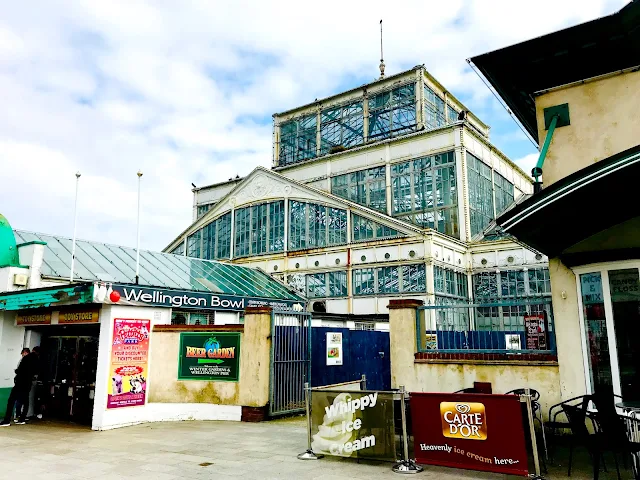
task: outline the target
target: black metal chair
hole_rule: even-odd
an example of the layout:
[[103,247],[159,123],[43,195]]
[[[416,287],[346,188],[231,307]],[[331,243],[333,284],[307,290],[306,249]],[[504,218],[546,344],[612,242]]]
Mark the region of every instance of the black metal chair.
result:
[[[529,393],[531,397],[532,412],[534,424],[536,421],[539,423],[542,435],[544,449],[545,451],[545,458],[548,459],[548,453],[546,437],[545,430],[545,425],[544,420],[542,416],[542,410],[540,402],[540,394],[537,390],[533,389],[529,389]],[[521,396],[526,394],[526,389],[522,388],[518,388],[505,393],[508,394],[512,394]]]
[[[549,445],[550,455],[552,461],[555,450],[556,438],[556,430],[570,429],[570,425],[563,409],[563,405],[576,406],[582,406],[584,400],[587,395],[581,395],[563,401],[554,405],[549,408],[549,415],[545,427],[551,433]],[[585,416],[593,422],[594,422],[593,416],[588,409]],[[593,423],[594,431],[597,426]],[[586,402],[587,407],[589,402]]]
[[573,454],[576,444],[582,444],[587,450],[592,458],[593,476],[594,480],[597,480],[599,475],[600,460],[604,451],[605,440],[600,432],[590,433],[586,425],[586,414],[590,400],[589,396],[584,396],[581,405],[574,405],[566,403],[561,407],[567,419],[567,423],[573,435],[570,438],[569,453],[568,476],[571,477]]

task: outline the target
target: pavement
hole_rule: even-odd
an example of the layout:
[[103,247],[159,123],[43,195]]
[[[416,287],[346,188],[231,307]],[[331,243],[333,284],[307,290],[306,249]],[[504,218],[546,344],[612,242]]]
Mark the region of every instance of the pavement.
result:
[[[300,461],[295,456],[306,448],[306,423],[301,417],[258,423],[222,422],[179,422],[146,424],[101,432],[94,432],[87,428],[71,424],[46,421],[0,429],[0,480],[43,478],[50,480],[75,480],[84,479],[119,480],[126,478],[162,480],[191,479],[311,479],[324,480],[402,478],[391,470],[392,464],[328,457],[315,461]],[[425,471],[411,477],[417,479],[498,479],[517,478],[504,475],[426,466]],[[571,479],[580,480],[592,478],[588,457],[584,451],[577,451]],[[566,478],[566,464],[550,466],[546,479]],[[607,480],[616,478],[613,459],[607,459],[609,473],[601,472],[600,479]],[[633,478],[630,470],[622,470],[622,479]],[[566,461],[566,452],[560,452],[557,457]]]

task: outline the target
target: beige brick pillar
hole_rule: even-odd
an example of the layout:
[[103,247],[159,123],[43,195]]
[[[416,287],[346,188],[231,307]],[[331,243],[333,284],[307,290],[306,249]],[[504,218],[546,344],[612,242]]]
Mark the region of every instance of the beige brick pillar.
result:
[[265,419],[268,413],[269,392],[270,384],[271,338],[271,307],[248,307],[245,312],[243,340],[240,358],[240,382],[239,402],[242,407],[242,421],[261,421]]
[[423,301],[414,299],[392,299],[388,305],[389,311],[390,344],[391,378],[391,385],[393,389],[403,385],[409,389],[414,387],[415,382],[415,369],[414,365],[415,355],[417,351],[416,328],[417,308],[423,305]]

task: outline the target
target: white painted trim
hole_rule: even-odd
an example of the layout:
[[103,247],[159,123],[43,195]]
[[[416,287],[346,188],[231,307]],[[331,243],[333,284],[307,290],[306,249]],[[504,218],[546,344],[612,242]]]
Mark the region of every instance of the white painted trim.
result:
[[611,298],[611,291],[610,291],[608,270],[602,270],[602,287],[605,311],[605,319],[607,330],[607,339],[609,348],[609,352],[612,380],[613,388],[615,395],[621,395],[620,374],[617,350],[617,345],[615,333],[615,324],[613,316],[613,312]]
[[242,406],[209,404],[203,403],[148,403],[143,407],[130,407],[142,409],[143,413],[135,420],[131,421],[125,421],[98,426],[94,426],[92,430],[98,430],[102,431],[107,430],[145,423],[175,421],[241,421]]
[[505,222],[503,226],[504,231],[507,231],[522,221],[543,208],[587,185],[599,179],[617,171],[629,165],[640,162],[640,152],[634,156],[622,158],[615,163],[606,167],[605,169],[597,171],[577,180],[545,198],[528,207],[521,212]]
[[575,274],[576,276],[577,294],[579,313],[580,327],[580,331],[582,346],[583,367],[584,371],[585,392],[588,394],[592,394],[591,377],[589,365],[589,347],[586,334],[586,322],[584,318],[584,308],[582,300],[581,281],[579,274]]

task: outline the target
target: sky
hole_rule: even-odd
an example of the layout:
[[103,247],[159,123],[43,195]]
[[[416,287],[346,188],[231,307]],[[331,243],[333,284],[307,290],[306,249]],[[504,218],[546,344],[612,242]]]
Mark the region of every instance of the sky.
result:
[[72,237],[76,174],[80,171],[77,238],[131,246],[136,245],[137,173],[141,169],[141,247],[160,251],[192,222],[192,183],[201,186],[248,174],[258,165],[271,167],[272,115],[374,80],[379,76],[379,19],[383,19],[386,72],[388,76],[421,64],[491,128],[491,142],[528,172],[535,163],[536,149],[466,63],[467,58],[611,13],[625,5],[625,0],[450,0],[443,2],[406,0],[399,4],[370,0],[366,3],[328,0],[311,3],[289,1],[155,0],[50,0],[17,2],[0,0],[0,209],[14,228]]

